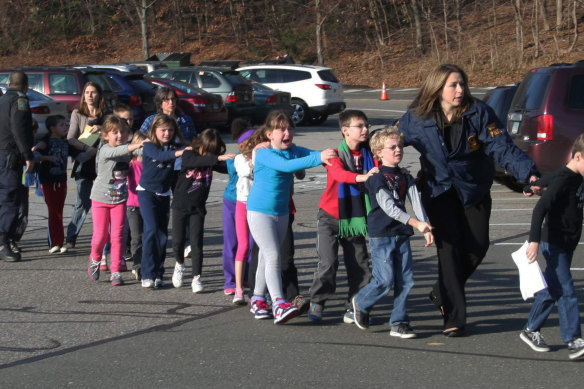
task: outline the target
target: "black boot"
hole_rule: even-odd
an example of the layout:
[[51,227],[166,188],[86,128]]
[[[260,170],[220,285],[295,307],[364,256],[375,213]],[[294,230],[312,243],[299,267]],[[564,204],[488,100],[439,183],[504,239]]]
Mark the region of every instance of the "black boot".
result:
[[21,258],[19,254],[15,253],[10,249],[10,245],[7,243],[3,243],[5,244],[0,245],[0,259],[1,259],[8,262],[18,262],[22,259]]

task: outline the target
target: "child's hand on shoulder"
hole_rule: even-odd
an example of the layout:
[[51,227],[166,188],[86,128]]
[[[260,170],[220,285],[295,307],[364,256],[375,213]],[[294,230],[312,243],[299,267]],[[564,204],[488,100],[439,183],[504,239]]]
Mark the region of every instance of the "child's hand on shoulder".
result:
[[219,161],[225,161],[229,159],[234,159],[236,154],[230,153],[227,154],[219,155],[218,158]]
[[539,243],[537,242],[530,242],[527,249],[526,255],[529,261],[529,263],[533,263],[537,258],[538,253],[539,249]]
[[336,151],[334,149],[330,148],[328,149],[326,149],[321,152],[321,159],[322,163],[326,164],[326,165],[330,166],[332,165],[329,161],[329,160],[337,157],[338,156]]
[[254,147],[254,151],[256,151],[261,148],[269,148],[270,146],[270,142],[268,141],[266,141],[258,144]]
[[33,152],[39,150],[44,150],[47,146],[46,142],[44,141],[39,141],[36,145],[31,148],[32,153]]

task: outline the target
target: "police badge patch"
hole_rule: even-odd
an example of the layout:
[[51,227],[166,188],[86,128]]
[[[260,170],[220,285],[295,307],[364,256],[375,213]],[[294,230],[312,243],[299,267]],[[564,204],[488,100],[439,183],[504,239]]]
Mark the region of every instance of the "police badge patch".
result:
[[476,136],[477,135],[471,135],[468,139],[469,148],[469,152],[473,152],[479,150],[480,148],[480,144]]
[[17,100],[17,109],[20,111],[28,111],[29,109],[28,99],[24,97],[19,97]]

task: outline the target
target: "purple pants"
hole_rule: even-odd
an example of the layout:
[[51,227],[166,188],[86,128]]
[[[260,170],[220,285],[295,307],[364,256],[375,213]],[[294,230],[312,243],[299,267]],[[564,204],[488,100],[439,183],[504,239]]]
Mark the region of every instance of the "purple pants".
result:
[[[223,268],[225,280],[224,285],[224,289],[232,288],[236,288],[235,277],[235,271],[234,266],[237,247],[237,239],[235,225],[235,214],[236,204],[224,198],[223,201],[223,237],[224,241],[223,248]],[[251,259],[251,253],[253,245],[253,239],[250,233],[250,240],[249,251],[246,259],[247,265],[245,268],[244,277],[244,281],[247,281],[248,270]]]

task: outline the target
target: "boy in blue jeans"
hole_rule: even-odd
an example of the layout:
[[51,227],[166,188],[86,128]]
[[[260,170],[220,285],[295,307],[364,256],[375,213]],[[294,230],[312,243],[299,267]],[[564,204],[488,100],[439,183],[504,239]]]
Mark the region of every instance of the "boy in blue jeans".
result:
[[583,218],[584,186],[582,178],[584,174],[584,133],[576,139],[573,146],[571,159],[566,166],[544,177],[531,185],[548,187],[533,210],[527,255],[530,262],[535,262],[540,247],[547,264],[544,275],[548,287],[536,293],[526,326],[519,337],[534,350],[540,352],[551,351],[539,332],[557,301],[558,307],[561,339],[568,344],[569,358],[573,360],[584,357],[584,341],[581,336],[581,328],[578,304],[570,268],[573,256],[581,235]]
[[[414,179],[411,175],[403,173],[399,165],[403,157],[403,137],[395,126],[376,132],[370,140],[371,151],[375,158],[381,162],[379,172],[370,177],[365,184],[370,196],[372,209],[367,218],[367,223],[373,271],[373,279],[352,298],[355,324],[361,329],[367,329],[369,325],[369,313],[372,307],[388,294],[394,283],[394,304],[390,319],[390,335],[406,339],[415,337],[416,335],[410,325],[406,309],[407,297],[414,284],[412,255],[409,240],[414,228],[424,234],[427,246],[431,245],[434,240],[428,220],[420,200]],[[417,219],[407,214],[405,206],[406,195],[410,201]]]

